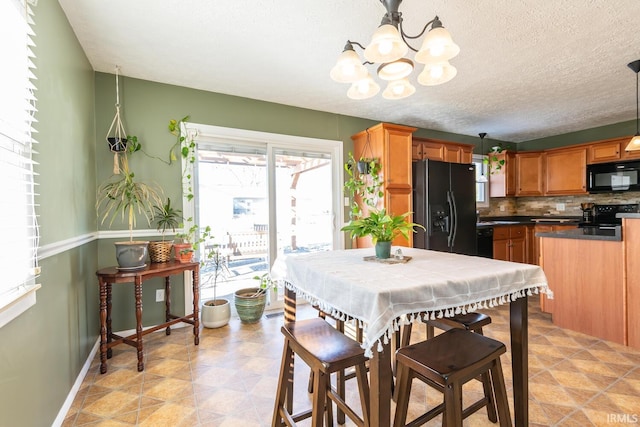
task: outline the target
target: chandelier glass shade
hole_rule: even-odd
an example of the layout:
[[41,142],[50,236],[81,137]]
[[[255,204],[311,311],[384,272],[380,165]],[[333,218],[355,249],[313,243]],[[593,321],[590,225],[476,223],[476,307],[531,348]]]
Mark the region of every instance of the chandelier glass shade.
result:
[[638,75],[640,71],[640,60],[636,60],[628,64],[628,66],[631,70],[635,72],[636,76],[636,132],[635,134],[627,145],[624,151],[635,151],[640,150],[640,98],[639,77]]
[[[415,93],[416,89],[408,79],[415,68],[414,63],[425,64],[424,68],[417,78],[417,82],[428,87],[448,82],[456,76],[458,70],[448,62],[460,53],[460,47],[452,41],[451,36],[437,16],[426,24],[420,33],[414,36],[407,35],[402,28],[402,13],[397,10],[402,0],[380,0],[387,10],[378,29],[373,33],[370,44],[365,47],[357,42],[349,40],[330,73],[332,80],[341,83],[353,83],[346,96],[353,99],[365,99],[375,96],[380,89],[365,65],[370,64],[380,64],[377,69],[378,78],[389,82],[382,95],[387,99],[400,99]],[[411,46],[407,40],[420,38],[426,32],[419,50]],[[366,61],[362,62],[353,45],[362,49]],[[414,60],[405,57],[409,50],[416,52]]]

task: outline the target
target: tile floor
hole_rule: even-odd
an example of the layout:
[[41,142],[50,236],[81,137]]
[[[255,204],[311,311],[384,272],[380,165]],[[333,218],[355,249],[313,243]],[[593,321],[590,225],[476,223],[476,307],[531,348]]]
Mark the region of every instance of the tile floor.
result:
[[[99,356],[95,359],[64,422],[63,426],[240,426],[269,426],[282,348],[280,328],[283,319],[281,315],[265,317],[255,325],[243,325],[235,315],[228,326],[218,329],[203,329],[199,346],[194,346],[190,328],[174,329],[169,337],[162,331],[147,335],[145,343],[145,372],[137,373],[135,349],[124,345],[115,347],[113,358],[108,361],[108,373],[99,375]],[[640,351],[553,326],[548,315],[540,313],[537,298],[530,299],[529,334],[530,364],[530,426],[591,426],[640,425]],[[509,347],[508,309],[506,305],[486,311],[494,321],[485,330],[486,335],[502,341]],[[441,395],[414,381],[409,419],[424,412],[425,402],[435,404]],[[303,364],[296,364],[295,407],[304,409],[309,401],[306,389],[308,371]],[[483,409],[465,420],[465,426],[493,425],[485,418],[487,412]],[[465,386],[465,402],[481,393],[480,383],[474,381]],[[502,360],[508,392],[511,392],[510,354],[506,353]],[[300,318],[317,315],[314,310],[305,305],[298,308]],[[357,402],[355,382],[349,381],[348,400]],[[424,328],[414,327],[412,341],[424,338]],[[429,422],[427,426],[440,426],[439,417]]]

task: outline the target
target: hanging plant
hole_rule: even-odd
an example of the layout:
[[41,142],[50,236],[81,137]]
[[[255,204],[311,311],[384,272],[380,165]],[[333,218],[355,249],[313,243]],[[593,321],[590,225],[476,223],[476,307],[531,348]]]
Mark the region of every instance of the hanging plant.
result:
[[176,137],[176,141],[170,149],[170,162],[178,160],[174,150],[179,149],[181,157],[185,160],[190,167],[184,168],[182,178],[183,186],[187,200],[190,201],[194,198],[192,174],[192,168],[196,161],[196,145],[195,138],[197,134],[194,132],[190,132],[185,135],[182,133],[183,124],[188,122],[189,116],[185,116],[179,121],[174,119],[170,120],[168,126],[169,132]]
[[368,174],[361,173],[358,168],[358,162],[349,151],[347,161],[344,166],[345,171],[349,177],[344,185],[345,194],[350,198],[351,202],[349,215],[351,220],[359,218],[362,214],[362,210],[357,201],[358,196],[364,205],[374,209],[377,208],[378,201],[384,196],[382,188],[381,164],[375,159],[371,159],[367,161],[368,167]]

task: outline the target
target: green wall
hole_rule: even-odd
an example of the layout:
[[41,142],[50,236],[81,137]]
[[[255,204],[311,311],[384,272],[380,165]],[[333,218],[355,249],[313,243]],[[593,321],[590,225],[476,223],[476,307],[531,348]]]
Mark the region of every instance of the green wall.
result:
[[[93,242],[41,260],[42,274],[38,281],[43,286],[36,294],[37,303],[0,330],[0,426],[50,426],[61,408],[96,339],[98,330],[97,305],[98,292],[95,278],[97,245]],[[35,10],[36,60],[38,122],[35,126],[39,133],[34,136],[39,142],[36,156],[38,177],[37,198],[41,240],[44,246],[96,231],[93,205],[95,200],[94,73],[56,0],[41,0]]]
[[619,137],[635,135],[636,129],[636,123],[634,119],[633,121],[623,122],[579,131],[560,135],[522,142],[517,145],[517,151],[523,151],[540,150],[584,143]]

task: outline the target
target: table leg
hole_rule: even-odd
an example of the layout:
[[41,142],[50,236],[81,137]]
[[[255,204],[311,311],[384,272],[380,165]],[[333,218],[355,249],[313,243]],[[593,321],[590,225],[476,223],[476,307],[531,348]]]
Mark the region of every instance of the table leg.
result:
[[514,404],[514,418],[516,427],[525,427],[529,425],[528,395],[528,301],[527,296],[513,300],[510,304],[510,316],[511,348]]
[[[170,299],[171,295],[170,276],[166,276],[168,277],[165,277],[165,322],[169,322],[170,320],[170,304],[171,306]],[[166,335],[170,335],[171,333],[171,329],[169,324],[166,328]]]
[[142,283],[141,276],[136,276],[134,286],[135,301],[136,313],[136,343],[138,363],[137,366],[138,371],[140,372],[144,371],[143,351],[142,324]]
[[106,329],[107,357],[109,360],[112,356],[112,349],[108,346],[112,341],[112,284],[107,282],[106,285]]
[[[296,318],[296,295],[295,291],[288,289],[285,285],[284,296],[284,323],[295,322]],[[293,413],[293,381],[291,381],[287,384],[286,399],[286,407],[290,413]],[[291,358],[292,362],[289,366],[289,374],[288,378],[294,378],[294,356]]]
[[383,345],[383,352],[378,352],[375,345],[373,351],[373,358],[369,361],[370,377],[370,427],[386,427],[390,426],[390,413],[392,386],[393,382],[391,364],[391,343]]
[[194,329],[193,327],[194,335],[194,344],[197,345],[199,344],[199,266],[196,266],[192,273],[192,281],[193,287],[192,291],[193,295],[193,311]]
[[107,310],[107,286],[105,282],[99,278],[100,305],[99,303],[100,315],[100,373],[102,374],[106,373],[107,369],[107,330],[106,326]]

